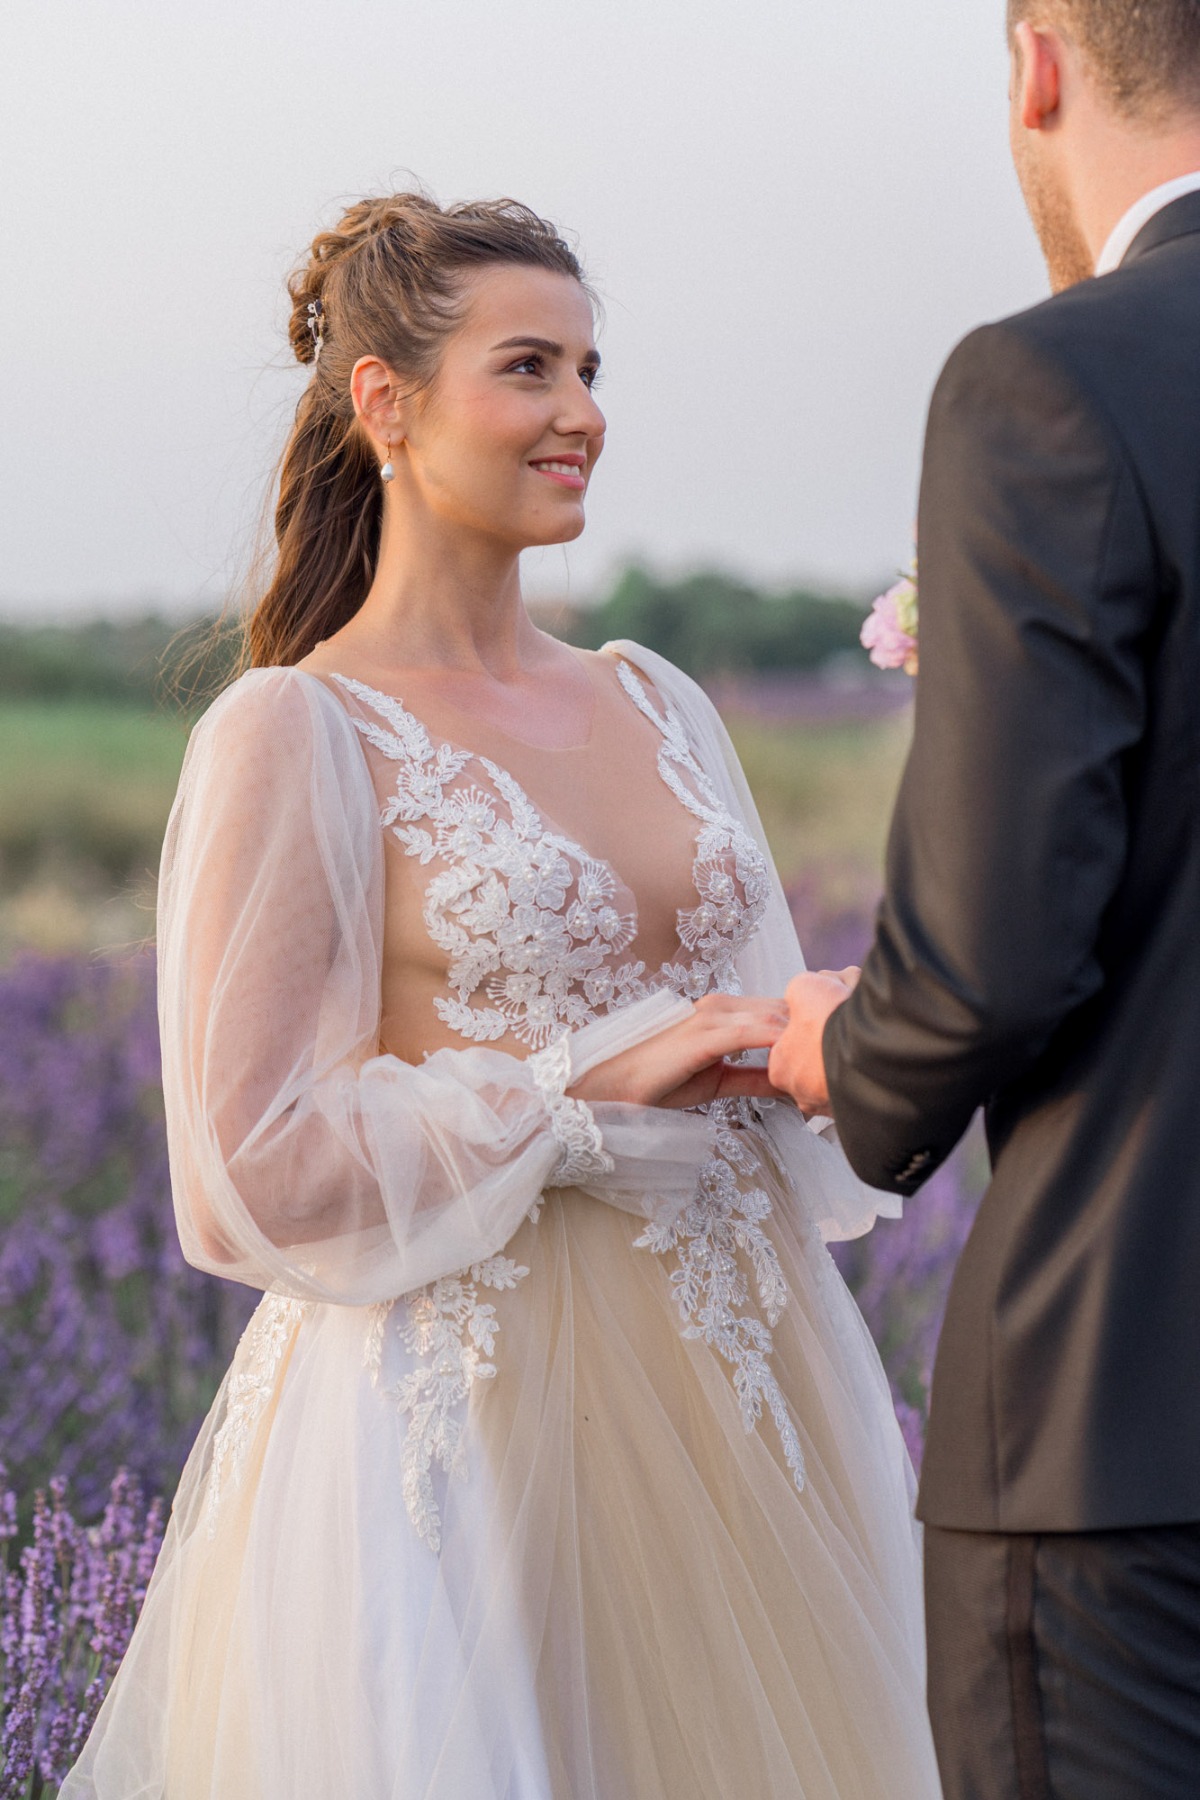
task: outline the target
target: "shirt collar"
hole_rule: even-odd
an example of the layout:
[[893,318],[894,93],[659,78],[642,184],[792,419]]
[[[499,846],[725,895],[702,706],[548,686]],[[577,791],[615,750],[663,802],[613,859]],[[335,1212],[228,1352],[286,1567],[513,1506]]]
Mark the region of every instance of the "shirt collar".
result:
[[1187,194],[1200,190],[1200,169],[1162,184],[1145,195],[1128,210],[1111,233],[1096,264],[1095,274],[1099,276],[1112,272],[1120,266],[1141,229],[1163,208]]

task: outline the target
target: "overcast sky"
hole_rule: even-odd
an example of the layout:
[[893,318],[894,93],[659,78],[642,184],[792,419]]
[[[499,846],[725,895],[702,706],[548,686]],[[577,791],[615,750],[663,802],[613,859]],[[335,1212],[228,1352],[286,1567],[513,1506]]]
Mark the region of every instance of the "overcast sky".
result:
[[581,541],[530,559],[530,589],[590,595],[633,555],[670,571],[710,562],[775,583],[806,579],[853,589],[888,573],[908,551],[925,408],[940,362],[969,327],[1043,297],[1047,284],[1007,158],[1001,0],[376,0],[5,0],[0,28],[0,397],[0,611],[12,616],[213,604],[243,572],[273,459],[304,378],[284,345],[283,279],[295,256],[347,199],[420,180],[443,200],[514,194],[576,236],[606,305],[602,400],[610,430]]

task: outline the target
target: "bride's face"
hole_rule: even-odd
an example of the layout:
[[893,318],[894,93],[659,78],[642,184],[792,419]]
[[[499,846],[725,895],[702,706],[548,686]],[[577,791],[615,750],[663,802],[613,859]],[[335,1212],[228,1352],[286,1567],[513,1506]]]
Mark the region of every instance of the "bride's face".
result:
[[471,279],[466,313],[445,344],[433,384],[403,410],[404,439],[393,459],[397,472],[395,500],[428,509],[442,523],[492,537],[510,549],[572,540],[583,531],[588,480],[604,444],[605,421],[592,392],[600,361],[593,339],[594,321],[588,296],[574,278],[547,270],[503,265],[487,268]]

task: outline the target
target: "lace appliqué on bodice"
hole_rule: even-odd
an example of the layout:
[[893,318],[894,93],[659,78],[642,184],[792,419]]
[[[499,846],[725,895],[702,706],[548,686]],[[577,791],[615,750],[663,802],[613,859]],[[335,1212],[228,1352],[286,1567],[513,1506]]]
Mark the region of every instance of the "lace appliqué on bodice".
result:
[[618,910],[619,885],[613,868],[549,826],[517,781],[491,759],[432,740],[425,728],[399,701],[346,676],[334,678],[377,718],[354,718],[358,732],[396,767],[395,786],[382,811],[382,824],[420,865],[440,864],[426,887],[423,920],[434,944],[447,955],[450,997],[434,1000],[440,1019],[468,1041],[488,1042],[510,1035],[534,1049],[544,1048],[562,1027],[573,1028],[666,986],[691,999],[712,991],[738,991],[735,960],[756,929],[766,903],[766,871],[759,847],[725,809],[692,753],[674,712],[659,716],[632,668],[619,661],[617,675],[631,700],[662,734],[657,769],[671,791],[700,822],[693,871],[698,904],[676,914],[680,946],[688,955],[665,963],[650,977],[642,961],[620,960],[637,935],[636,910]]
[[[676,912],[680,954],[649,976],[642,961],[620,960],[637,936],[636,906],[621,911],[615,870],[548,825],[516,779],[490,759],[433,739],[399,701],[346,676],[334,678],[375,717],[353,719],[361,735],[396,767],[395,783],[380,822],[421,866],[439,865],[426,886],[423,919],[432,941],[447,954],[450,997],[434,1000],[439,1017],[469,1043],[514,1036],[537,1052],[530,1060],[562,1155],[549,1187],[571,1185],[610,1163],[588,1109],[565,1097],[566,1032],[665,987],[693,1000],[711,992],[740,993],[736,961],[764,915],[768,892],[768,867],[756,842],[724,806],[670,707],[661,716],[631,666],[619,660],[617,674],[629,699],[660,733],[657,771],[674,796],[699,822],[693,868],[696,904]],[[716,1121],[713,1152],[701,1169],[694,1200],[671,1228],[648,1227],[636,1245],[675,1259],[670,1281],[687,1338],[701,1339],[727,1362],[747,1431],[769,1410],[797,1485],[804,1486],[804,1464],[797,1433],[769,1364],[771,1330],[788,1298],[777,1255],[763,1227],[771,1209],[766,1191],[750,1183],[757,1165],[746,1134],[754,1119],[744,1102],[722,1102],[711,1109]],[[476,1380],[494,1378],[498,1312],[481,1290],[514,1288],[529,1270],[502,1256],[405,1297],[400,1339],[419,1363],[390,1385],[380,1375],[392,1302],[373,1308],[365,1359],[372,1377],[407,1416],[402,1479],[406,1506],[420,1536],[435,1550],[441,1545],[441,1523],[431,1475],[435,1465],[451,1476],[461,1465],[464,1404]],[[752,1269],[761,1317],[754,1310],[739,1251]]]
[[670,708],[660,717],[644,687],[628,663],[617,662],[618,679],[636,707],[663,735],[657,758],[658,773],[679,802],[701,822],[692,872],[699,904],[676,913],[680,946],[690,953],[690,961],[665,963],[654,986],[667,986],[693,1000],[711,992],[741,992],[735,961],[753,936],[765,912],[769,887],[767,866],[757,843],[729,812],[691,750],[681,722]]

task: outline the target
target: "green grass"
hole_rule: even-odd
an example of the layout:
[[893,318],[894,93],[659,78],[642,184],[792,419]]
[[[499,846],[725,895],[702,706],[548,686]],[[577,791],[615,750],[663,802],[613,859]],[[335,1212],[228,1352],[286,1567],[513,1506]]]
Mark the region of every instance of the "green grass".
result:
[[732,718],[729,726],[784,883],[821,870],[831,882],[849,879],[856,886],[880,880],[888,825],[905,757],[911,727],[908,714],[869,724],[779,726]]
[[10,701],[0,705],[0,890],[9,893],[48,872],[71,870],[92,885],[120,885],[154,869],[186,742],[187,726],[179,717],[97,702]]

